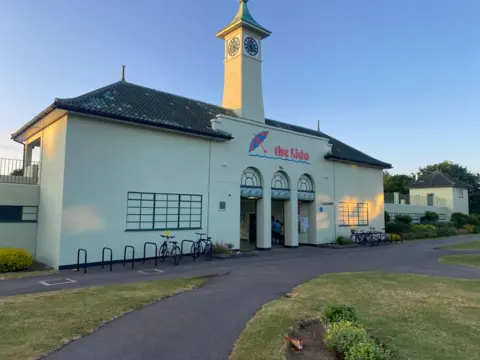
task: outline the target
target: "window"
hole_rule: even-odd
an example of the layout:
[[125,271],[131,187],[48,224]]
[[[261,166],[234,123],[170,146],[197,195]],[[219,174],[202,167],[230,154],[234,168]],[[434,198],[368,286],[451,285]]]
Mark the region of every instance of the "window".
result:
[[459,198],[464,198],[464,190],[463,189],[459,189]]
[[0,206],[0,223],[13,222],[13,223],[18,222],[37,222],[37,217],[38,207],[34,206]]
[[368,204],[364,203],[339,203],[339,226],[368,226],[369,222],[368,217]]
[[227,206],[225,201],[220,201],[219,204],[219,210],[223,210],[222,211],[226,210]]
[[178,194],[156,193],[150,193],[128,192],[127,208],[126,231],[150,231],[165,230],[202,229],[202,195]]

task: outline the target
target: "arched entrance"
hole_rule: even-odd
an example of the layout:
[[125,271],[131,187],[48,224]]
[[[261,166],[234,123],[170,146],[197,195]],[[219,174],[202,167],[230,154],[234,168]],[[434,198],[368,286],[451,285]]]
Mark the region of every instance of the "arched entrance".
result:
[[272,245],[281,245],[285,244],[285,228],[289,225],[285,221],[290,221],[285,211],[286,205],[291,197],[291,191],[290,180],[287,174],[283,171],[278,171],[272,176],[271,187],[271,196],[272,208],[271,212],[272,222]]
[[250,167],[244,170],[241,177],[240,188],[241,199],[240,214],[240,238],[242,246],[247,247],[256,247],[257,239],[257,201],[263,198],[263,180],[260,172],[256,168]]
[[297,184],[298,206],[298,218],[299,244],[316,244],[316,215],[315,192],[315,186],[312,177],[306,173],[300,176]]

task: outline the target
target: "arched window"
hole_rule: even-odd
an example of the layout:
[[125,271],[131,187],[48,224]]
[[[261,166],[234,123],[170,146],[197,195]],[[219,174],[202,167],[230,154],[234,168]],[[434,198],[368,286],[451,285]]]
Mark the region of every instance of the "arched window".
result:
[[279,171],[274,174],[271,185],[272,189],[276,189],[289,190],[290,188],[289,181],[287,175],[283,172]]
[[249,168],[245,169],[242,175],[241,182],[241,186],[244,187],[262,187],[262,182],[260,173],[254,168]]
[[310,175],[307,174],[303,174],[299,179],[297,185],[298,195],[298,199],[301,201],[314,201],[315,199],[315,190],[314,186],[313,181]]

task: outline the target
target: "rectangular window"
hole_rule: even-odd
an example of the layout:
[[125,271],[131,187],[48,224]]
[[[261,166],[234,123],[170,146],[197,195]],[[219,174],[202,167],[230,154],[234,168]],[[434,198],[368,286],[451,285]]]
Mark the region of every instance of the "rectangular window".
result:
[[368,211],[368,204],[364,203],[339,203],[339,226],[369,226]]
[[187,229],[202,229],[202,195],[161,193],[149,193],[129,192],[127,199],[127,208],[126,231],[151,231]]
[[23,222],[37,222],[37,217],[38,207],[34,206],[0,206],[0,223],[4,223],[8,222],[12,223]]
[[463,189],[459,189],[459,198],[464,198],[464,190]]

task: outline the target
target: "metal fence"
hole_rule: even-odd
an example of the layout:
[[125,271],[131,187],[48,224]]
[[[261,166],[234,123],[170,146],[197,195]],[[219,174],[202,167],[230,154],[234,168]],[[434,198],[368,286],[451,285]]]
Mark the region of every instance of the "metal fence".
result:
[[40,163],[33,161],[30,162],[24,166],[24,160],[8,159],[0,158],[0,183],[28,184],[38,184],[39,180],[39,175]]
[[384,193],[384,202],[388,204],[402,204],[407,205],[430,206],[446,206],[446,199],[435,196],[409,195],[411,194],[398,194],[398,200],[396,200],[396,195],[393,193]]

